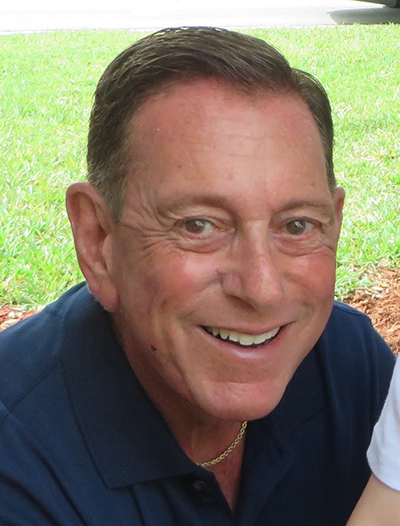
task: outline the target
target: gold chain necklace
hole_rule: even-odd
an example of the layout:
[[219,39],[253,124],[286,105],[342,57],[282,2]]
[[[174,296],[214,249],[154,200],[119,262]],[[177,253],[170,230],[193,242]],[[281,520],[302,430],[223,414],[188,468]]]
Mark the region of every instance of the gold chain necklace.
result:
[[242,439],[245,433],[247,426],[248,422],[244,421],[237,436],[227,449],[220,455],[216,458],[210,461],[202,463],[197,463],[198,466],[203,467],[207,467],[212,466],[217,464],[223,460],[235,449]]

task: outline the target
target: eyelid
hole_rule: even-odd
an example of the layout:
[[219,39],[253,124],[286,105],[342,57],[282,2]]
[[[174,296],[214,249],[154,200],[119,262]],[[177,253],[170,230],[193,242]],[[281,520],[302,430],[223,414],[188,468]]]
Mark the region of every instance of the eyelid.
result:
[[315,225],[316,224],[320,223],[320,221],[306,217],[295,217],[297,218],[290,219],[285,221],[285,224],[292,223],[297,221],[299,222],[303,222]]
[[291,215],[287,217],[282,218],[281,223],[286,224],[297,221],[303,221],[316,225],[321,225],[325,223],[327,223],[327,219],[325,222],[323,218],[317,217],[315,216],[311,217],[307,215],[295,214],[297,215]]
[[214,221],[211,220],[207,218],[199,216],[195,216],[191,217],[185,217],[185,218],[180,220],[179,222],[180,224],[184,224],[193,221],[197,221],[206,223],[214,225],[215,224]]

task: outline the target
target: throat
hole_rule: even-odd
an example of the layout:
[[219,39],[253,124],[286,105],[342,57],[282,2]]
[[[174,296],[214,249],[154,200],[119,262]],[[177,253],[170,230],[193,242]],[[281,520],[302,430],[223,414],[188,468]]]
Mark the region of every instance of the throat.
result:
[[244,447],[245,444],[243,440],[241,443],[231,455],[218,465],[208,468],[209,471],[213,472],[219,484],[221,490],[227,502],[233,513],[235,513],[238,501],[240,485]]

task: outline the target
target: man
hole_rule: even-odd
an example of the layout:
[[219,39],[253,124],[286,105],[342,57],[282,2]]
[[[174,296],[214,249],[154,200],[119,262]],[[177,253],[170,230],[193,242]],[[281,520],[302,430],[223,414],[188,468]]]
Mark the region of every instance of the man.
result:
[[309,75],[291,68],[285,59],[265,42],[233,32],[209,28],[163,30],[138,42],[114,59],[99,82],[90,125],[88,149],[88,182],[70,186],[66,199],[80,265],[87,282],[72,289],[42,313],[1,334],[2,434],[0,457],[1,523],[17,525],[143,525],[147,526],[198,525],[344,525],[369,476],[365,453],[388,386],[394,362],[391,353],[364,315],[338,303],[333,309],[335,258],[345,192],[335,182],[332,159],[333,132],[329,102],[321,85]]

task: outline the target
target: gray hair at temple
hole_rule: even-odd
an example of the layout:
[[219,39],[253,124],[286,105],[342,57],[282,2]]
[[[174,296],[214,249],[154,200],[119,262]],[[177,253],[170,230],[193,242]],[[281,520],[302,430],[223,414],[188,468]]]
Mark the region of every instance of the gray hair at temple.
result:
[[147,100],[171,86],[198,78],[211,78],[226,84],[244,94],[255,95],[264,92],[293,93],[298,95],[307,105],[314,118],[319,130],[324,151],[329,188],[333,191],[336,186],[333,164],[333,128],[330,103],[324,88],[311,74],[292,68],[281,53],[261,39],[228,30],[208,27],[163,29],[138,41],[117,56],[104,72],[97,86],[89,127],[87,162],[88,166],[88,180],[102,195],[114,219],[119,219],[123,205],[126,175],[136,153],[127,149],[127,133],[128,125],[136,113]]

